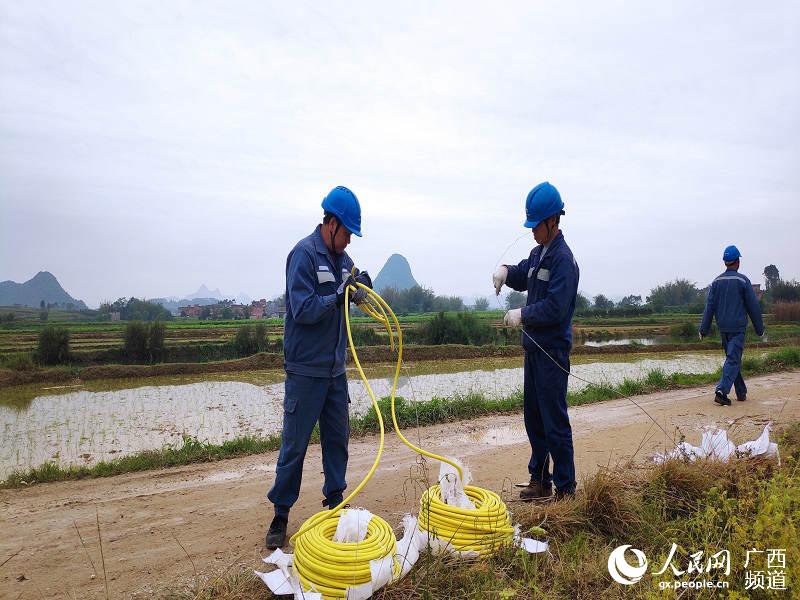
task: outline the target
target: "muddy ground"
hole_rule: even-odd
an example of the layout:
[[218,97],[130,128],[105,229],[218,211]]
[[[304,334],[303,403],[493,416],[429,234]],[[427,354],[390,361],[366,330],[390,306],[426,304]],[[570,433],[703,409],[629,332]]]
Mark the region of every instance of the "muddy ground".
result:
[[[264,497],[273,479],[277,452],[156,472],[137,473],[110,478],[40,485],[25,489],[0,491],[0,598],[106,598],[103,570],[107,574],[110,598],[145,598],[192,583],[196,572],[201,577],[243,562],[257,566],[259,558],[266,554],[262,540],[272,512]],[[783,424],[800,419],[800,371],[752,378],[748,400],[723,409],[712,402],[711,388],[678,390],[638,397],[634,400],[672,435],[684,434],[689,442],[699,444],[702,425],[730,426],[730,435],[736,443],[755,438],[768,420]],[[520,413],[428,427],[406,432],[412,440],[433,451],[463,458],[471,468],[475,484],[501,492],[508,500],[514,496],[513,483],[526,480],[529,448]],[[644,463],[656,451],[674,448],[674,442],[630,400],[622,399],[570,409],[579,481],[602,467],[634,459]],[[376,475],[356,501],[396,525],[405,512],[416,512],[420,490],[425,486],[416,458],[393,434],[388,434],[383,459]],[[290,528],[294,529],[320,508],[321,466],[319,446],[309,448],[301,496],[291,515]],[[351,445],[349,480],[352,489],[372,464],[378,437],[357,439]],[[430,464],[434,480],[439,465]],[[103,556],[98,542],[98,520]]]

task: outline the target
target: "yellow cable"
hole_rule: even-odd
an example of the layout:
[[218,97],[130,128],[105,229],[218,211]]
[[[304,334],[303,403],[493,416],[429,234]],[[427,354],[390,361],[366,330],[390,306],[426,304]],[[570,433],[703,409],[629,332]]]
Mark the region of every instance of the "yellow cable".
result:
[[[290,540],[296,546],[293,567],[306,591],[317,590],[326,599],[346,598],[348,588],[371,582],[370,562],[396,554],[396,539],[392,530],[386,521],[374,514],[370,521],[366,538],[362,542],[344,543],[332,541],[343,509],[338,507],[332,510],[322,511],[310,517]],[[359,372],[368,392],[378,419],[380,434],[378,452],[372,466],[366,476],[344,500],[340,506],[350,503],[372,477],[380,461],[384,447],[384,425],[382,415],[375,396],[358,359],[353,342],[348,310],[345,310],[346,327],[350,349]],[[397,560],[393,559],[392,578],[399,577],[400,565]],[[349,286],[345,291],[344,307],[349,307]]]
[[[309,518],[291,539],[295,547],[293,567],[305,591],[317,590],[327,599],[346,598],[348,588],[371,582],[370,561],[383,559],[396,553],[396,539],[389,524],[375,514],[369,522],[366,537],[362,542],[342,543],[333,541],[340,517],[346,509],[338,508],[322,511]],[[419,527],[459,551],[468,551],[486,555],[511,542],[514,532],[507,509],[498,495],[491,491],[468,485],[463,489],[474,505],[475,509],[464,509],[446,504],[442,499],[440,485],[434,485],[422,495],[419,517]],[[395,399],[402,361],[402,331],[399,321],[389,305],[375,292],[357,281],[355,286],[367,291],[367,300],[358,306],[367,314],[386,327],[393,350],[396,332],[398,354],[390,397],[393,426],[403,443],[415,452],[454,466],[463,482],[463,473],[459,464],[453,460],[427,451],[413,444],[401,432],[396,418]],[[353,342],[349,310],[345,310],[347,336],[354,363],[371,399],[379,425],[379,449],[372,466],[365,477],[339,506],[347,505],[356,497],[374,474],[382,456],[385,440],[384,422],[379,405],[360,362]],[[393,580],[399,576],[400,563],[393,558],[392,570]],[[345,290],[345,307],[349,306],[350,285]]]
[[[499,496],[494,492],[473,486],[465,485],[464,490],[467,496],[475,505],[475,509],[463,509],[446,504],[442,498],[440,486],[435,484],[425,492],[420,501],[419,525],[421,530],[426,531],[460,551],[475,551],[482,555],[494,553],[502,546],[510,544],[513,540],[514,532],[508,511]],[[459,464],[452,460],[424,450],[410,442],[401,432],[397,421],[395,407],[395,395],[402,357],[402,333],[398,319],[387,303],[374,291],[359,284],[381,306],[391,315],[397,330],[399,355],[391,397],[391,408],[393,425],[397,434],[406,446],[423,455],[449,464],[457,469],[461,482],[464,474]]]

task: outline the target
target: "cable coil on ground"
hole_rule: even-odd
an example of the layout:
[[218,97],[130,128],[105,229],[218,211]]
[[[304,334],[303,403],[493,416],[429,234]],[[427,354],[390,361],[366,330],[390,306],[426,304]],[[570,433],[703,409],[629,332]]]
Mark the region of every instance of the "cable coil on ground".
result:
[[304,588],[322,593],[324,598],[347,598],[347,588],[368,584],[372,579],[370,562],[391,556],[393,561],[392,570],[393,579],[399,575],[400,565],[394,558],[396,551],[396,538],[389,524],[377,515],[373,515],[367,527],[367,534],[363,542],[341,543],[333,541],[340,515],[325,519],[296,540],[295,549],[294,568]]
[[[348,589],[372,582],[371,562],[392,557],[392,581],[400,576],[400,566],[395,556],[397,544],[394,533],[386,521],[376,515],[370,519],[365,539],[358,542],[335,542],[334,538],[343,508],[318,513],[309,518],[291,539],[295,547],[293,567],[305,591],[318,591],[327,599],[347,598]],[[488,490],[472,486],[464,486],[464,492],[476,508],[470,509],[449,505],[443,500],[440,485],[434,485],[422,495],[418,524],[421,529],[458,552],[475,552],[482,556],[494,553],[502,546],[512,544],[514,532],[507,509],[498,495]],[[455,461],[424,450],[407,440],[400,430],[395,413],[395,399],[402,361],[402,332],[398,319],[387,303],[370,288],[358,283],[358,287],[367,292],[367,298],[359,307],[386,328],[392,351],[396,348],[393,336],[397,336],[397,359],[391,394],[391,412],[395,431],[406,446],[418,453],[454,466],[463,482],[462,467]],[[379,463],[384,447],[384,422],[378,403],[361,365],[353,342],[349,311],[345,311],[346,329],[353,360],[371,399],[379,425],[379,448],[374,463],[365,477],[343,501],[341,506],[349,504],[372,477]],[[345,294],[345,306],[349,306],[349,286]]]
[[[478,552],[481,556],[493,554],[501,547],[513,543],[514,531],[507,508],[498,495],[490,490],[468,485],[464,486],[464,492],[475,507],[474,509],[462,508],[444,503],[440,485],[434,485],[423,494],[420,502],[419,527],[459,552]],[[374,304],[370,306],[369,314],[384,324],[388,332],[398,335],[398,358],[394,382],[391,395],[391,411],[394,429],[404,444],[415,452],[451,465],[457,470],[459,477],[463,483],[463,472],[461,466],[455,461],[427,451],[415,445],[406,438],[400,430],[395,411],[395,396],[402,356],[402,332],[398,319],[387,303],[375,292],[361,284]],[[391,329],[387,314],[391,316],[395,327]],[[393,336],[389,335],[393,345]]]
[[514,532],[509,514],[504,503],[496,493],[474,486],[464,486],[465,493],[475,506],[475,509],[464,509],[446,504],[441,496],[441,486],[435,485],[425,491],[420,501],[419,524],[420,529],[429,533],[459,552],[476,552],[482,556],[494,554],[500,547],[513,543]]

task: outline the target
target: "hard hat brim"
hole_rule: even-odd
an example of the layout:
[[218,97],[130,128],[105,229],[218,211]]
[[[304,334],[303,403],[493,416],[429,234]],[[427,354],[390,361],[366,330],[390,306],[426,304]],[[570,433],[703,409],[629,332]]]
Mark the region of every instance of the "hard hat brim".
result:
[[523,226],[523,227],[531,229],[535,228],[542,221],[536,221],[526,220]]

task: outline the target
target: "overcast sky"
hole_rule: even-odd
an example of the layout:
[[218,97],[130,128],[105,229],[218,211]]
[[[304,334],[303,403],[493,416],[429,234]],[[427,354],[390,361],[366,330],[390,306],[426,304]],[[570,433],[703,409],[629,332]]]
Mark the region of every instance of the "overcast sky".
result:
[[70,294],[94,306],[105,299],[186,295],[203,283],[227,293],[269,298],[283,292],[286,253],[321,220],[321,198],[335,185],[348,185],[360,198],[364,236],[347,249],[358,265],[376,274],[391,253],[405,254],[418,281],[441,294],[490,295],[492,272],[509,244],[502,262],[516,262],[528,254],[533,238],[523,228],[525,194],[545,179],[558,187],[567,206],[561,227],[581,267],[581,289],[591,294],[645,294],[657,284],[681,276],[705,286],[722,268],[721,252],[733,242],[743,251],[742,271],[758,282],[765,264],[776,263],[785,278],[800,278],[800,5],[796,2],[637,2],[402,3],[212,2],[53,2],[0,0],[0,280],[26,281],[40,270],[51,270]]

